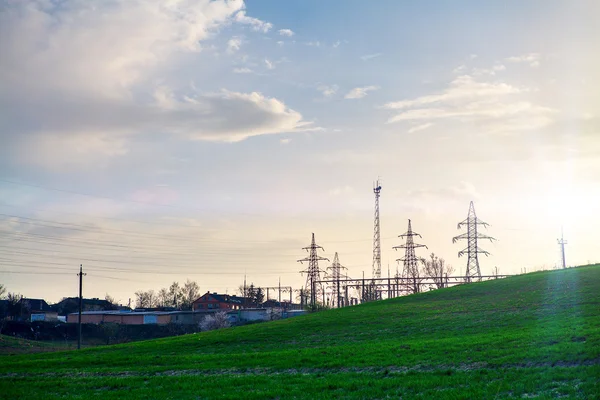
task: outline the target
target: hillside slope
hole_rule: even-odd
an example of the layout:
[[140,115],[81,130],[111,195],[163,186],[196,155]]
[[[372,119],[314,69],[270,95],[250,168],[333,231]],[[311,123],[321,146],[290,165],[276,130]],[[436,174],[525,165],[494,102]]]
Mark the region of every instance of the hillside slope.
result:
[[0,367],[0,390],[11,398],[136,398],[411,398],[518,398],[525,396],[541,398],[593,398],[599,393],[600,361],[600,265],[528,274],[500,280],[467,285],[268,323],[158,340],[68,352],[3,357]]

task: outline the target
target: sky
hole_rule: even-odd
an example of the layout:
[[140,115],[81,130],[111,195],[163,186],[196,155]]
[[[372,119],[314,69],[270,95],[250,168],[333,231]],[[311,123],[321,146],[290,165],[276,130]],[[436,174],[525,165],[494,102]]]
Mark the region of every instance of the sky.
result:
[[498,240],[479,244],[492,254],[480,257],[481,273],[513,274],[556,266],[559,261],[558,239],[564,230],[568,265],[599,262],[597,231],[600,221],[600,26],[598,1],[344,1],[222,1],[50,0],[28,1],[0,0],[0,281],[9,291],[53,302],[78,293],[78,265],[85,267],[84,297],[103,297],[107,294],[125,304],[137,290],[159,289],[187,279],[197,281],[202,291],[235,293],[245,277],[257,286],[304,286],[306,278],[301,260],[313,233],[330,261],[336,252],[352,278],[372,275],[374,181],[380,179],[382,275],[395,274],[402,253],[395,251],[410,219],[422,245],[416,255],[437,254],[464,274],[467,259],[457,255],[467,243],[451,243],[473,200],[478,217],[491,225],[484,232]]

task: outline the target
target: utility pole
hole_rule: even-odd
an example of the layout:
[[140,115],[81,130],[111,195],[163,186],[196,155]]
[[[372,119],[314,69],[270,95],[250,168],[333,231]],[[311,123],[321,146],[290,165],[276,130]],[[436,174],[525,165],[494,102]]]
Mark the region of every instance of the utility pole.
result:
[[394,250],[401,249],[405,249],[405,257],[395,261],[403,261],[403,266],[402,277],[407,291],[409,287],[409,280],[413,281],[412,293],[416,293],[420,291],[420,277],[418,259],[416,256],[415,249],[421,247],[427,248],[426,245],[414,243],[414,237],[416,236],[421,237],[421,235],[412,231],[411,221],[409,218],[408,223],[408,231],[405,233],[398,236],[398,237],[407,239],[406,240],[405,244],[393,247]]
[[560,247],[561,253],[562,268],[566,270],[566,261],[565,250],[565,246],[568,242],[564,240],[564,232],[562,226],[561,228],[561,238],[557,240]]
[[306,287],[310,289],[311,302],[310,304],[311,308],[315,308],[317,304],[317,282],[320,281],[320,272],[318,261],[324,260],[329,261],[327,258],[321,257],[317,254],[318,249],[324,250],[323,247],[319,246],[315,243],[315,236],[312,232],[312,239],[311,243],[308,247],[304,247],[303,250],[309,251],[309,256],[297,261],[301,263],[307,261],[309,265],[307,270],[301,271],[301,273],[307,273],[307,278]]
[[475,211],[473,202],[471,200],[469,209],[468,218],[458,224],[458,230],[467,225],[467,232],[453,238],[453,243],[459,240],[467,239],[468,243],[467,247],[458,253],[459,258],[466,253],[468,257],[465,279],[467,283],[473,280],[481,281],[481,273],[478,258],[478,253],[482,253],[489,257],[490,253],[479,248],[477,243],[479,239],[487,239],[491,242],[496,239],[492,237],[478,233],[477,226],[481,225],[487,228],[490,225],[477,218]]
[[82,309],[83,305],[82,290],[83,276],[87,274],[82,273],[82,266],[80,263],[80,270],[78,275],[79,277],[79,303],[78,326],[78,339],[77,350],[81,349],[82,327]]
[[378,179],[375,183],[373,189],[375,196],[374,226],[373,247],[372,276],[373,280],[370,286],[370,293],[369,294],[370,300],[374,300],[378,298],[378,288],[375,283],[375,279],[379,279],[381,276],[381,261],[380,238],[380,223],[379,200],[382,187],[381,186]]

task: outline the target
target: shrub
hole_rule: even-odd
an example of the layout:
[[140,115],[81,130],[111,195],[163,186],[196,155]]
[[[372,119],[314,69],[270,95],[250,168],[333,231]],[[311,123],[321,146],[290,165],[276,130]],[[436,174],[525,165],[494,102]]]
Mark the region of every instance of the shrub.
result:
[[199,323],[199,327],[201,331],[206,331],[224,328],[230,327],[230,323],[227,316],[227,313],[223,311],[220,311],[212,315],[208,315]]

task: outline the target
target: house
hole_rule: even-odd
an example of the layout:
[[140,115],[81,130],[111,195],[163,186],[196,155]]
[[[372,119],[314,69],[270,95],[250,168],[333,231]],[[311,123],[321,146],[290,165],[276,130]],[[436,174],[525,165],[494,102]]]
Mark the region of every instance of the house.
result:
[[[92,298],[86,299],[85,297],[82,301],[82,311],[103,311],[114,310],[118,307],[106,300],[97,298]],[[67,315],[71,313],[79,312],[79,297],[67,297],[69,298],[64,298],[59,302],[53,305],[52,308],[57,311],[59,315]]]
[[22,320],[37,321],[54,321],[58,320],[58,313],[48,305],[46,301],[42,299],[21,298],[17,304],[20,306],[20,310],[21,312],[18,318]]
[[192,309],[193,311],[210,310],[236,310],[241,309],[244,304],[244,299],[239,297],[225,294],[212,293],[208,292],[193,302]]

